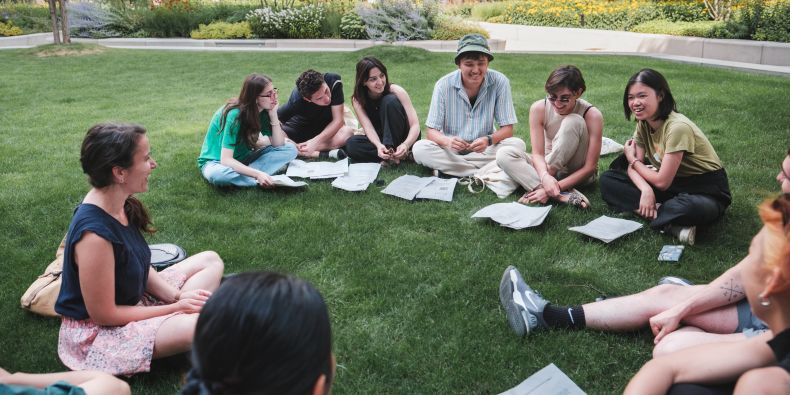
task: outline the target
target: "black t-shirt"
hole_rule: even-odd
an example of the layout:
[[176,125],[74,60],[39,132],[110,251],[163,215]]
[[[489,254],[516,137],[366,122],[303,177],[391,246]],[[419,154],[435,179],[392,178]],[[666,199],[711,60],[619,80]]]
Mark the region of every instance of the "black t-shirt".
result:
[[296,88],[293,89],[288,101],[278,109],[278,117],[283,126],[283,130],[290,136],[293,134],[314,136],[320,133],[332,120],[331,106],[340,105],[344,103],[344,97],[341,78],[340,75],[333,73],[324,73],[324,80],[330,89],[331,93],[331,102],[329,106],[319,106],[313,103],[304,100]]

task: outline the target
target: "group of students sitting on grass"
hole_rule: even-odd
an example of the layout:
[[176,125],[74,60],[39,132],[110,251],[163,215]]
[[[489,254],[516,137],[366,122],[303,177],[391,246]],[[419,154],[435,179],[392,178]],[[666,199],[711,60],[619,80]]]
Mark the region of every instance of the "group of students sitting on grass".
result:
[[[133,195],[148,191],[148,178],[156,166],[145,129],[138,125],[105,123],[92,126],[83,140],[79,159],[92,187],[74,213],[66,238],[61,291],[55,307],[62,319],[57,352],[65,365],[77,372],[37,375],[0,371],[0,392],[25,393],[22,386],[49,387],[50,393],[129,393],[129,385],[106,374],[129,375],[150,370],[150,360],[191,351],[192,367],[183,390],[184,394],[236,394],[241,393],[328,394],[335,368],[327,308],[320,294],[303,280],[274,273],[242,273],[222,282],[224,265],[216,252],[201,252],[159,273],[150,266],[150,251],[142,234],[154,232],[147,210]],[[342,89],[339,76],[308,71],[301,76],[288,104],[280,109],[272,80],[259,74],[247,76],[239,96],[217,110],[209,126],[199,160],[200,171],[211,184],[273,187],[270,177],[298,155],[321,158],[322,152],[344,145],[352,160],[401,162],[412,153],[415,161],[444,174],[466,177],[494,160],[526,190],[521,201],[544,203],[550,199],[588,208],[590,202],[573,187],[595,182],[603,123],[601,113],[580,97],[586,88],[579,69],[566,65],[553,71],[546,84],[547,97],[530,106],[531,155],[523,141],[512,136],[516,121],[508,78],[487,67],[493,58],[483,37],[471,35],[460,40],[455,70],[436,83],[428,117],[426,139],[420,141],[417,117],[406,91],[389,82],[386,67],[374,58],[363,58],[358,65],[353,104],[365,134],[352,136],[342,122]],[[631,330],[649,326],[656,336],[655,359],[647,364],[626,388],[632,393],[664,392],[674,383],[738,382],[737,392],[771,385],[790,382],[788,371],[767,367],[778,362],[790,370],[790,323],[790,158],[790,150],[777,178],[785,195],[759,208],[764,225],[744,260],[705,287],[663,284],[638,294],[577,306],[554,306],[528,286],[517,269],[509,266],[500,283],[500,299],[511,328],[521,336],[538,329],[556,327]],[[658,229],[706,224],[721,216],[730,201],[726,174],[708,140],[692,122],[678,112],[665,78],[655,70],[643,69],[630,78],[623,96],[624,115],[638,119],[634,139],[625,144],[625,151],[600,178],[604,201],[619,211],[634,211]],[[690,347],[704,343],[705,354]],[[697,391],[678,385],[672,391]],[[321,118],[323,127],[309,123]],[[724,285],[734,292],[722,295]]]

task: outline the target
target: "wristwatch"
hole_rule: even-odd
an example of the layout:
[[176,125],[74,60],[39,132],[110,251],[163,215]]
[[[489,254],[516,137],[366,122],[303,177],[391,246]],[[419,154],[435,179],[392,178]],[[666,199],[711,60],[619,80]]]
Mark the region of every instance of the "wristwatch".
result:
[[486,136],[489,147],[491,145],[493,145],[493,140],[491,135],[488,135]]

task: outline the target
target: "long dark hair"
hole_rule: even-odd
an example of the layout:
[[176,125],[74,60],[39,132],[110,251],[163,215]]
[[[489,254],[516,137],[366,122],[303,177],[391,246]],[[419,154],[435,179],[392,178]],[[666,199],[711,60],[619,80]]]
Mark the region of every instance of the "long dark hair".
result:
[[353,94],[353,98],[364,107],[370,104],[370,99],[368,94],[368,90],[364,85],[369,77],[370,71],[374,68],[378,68],[383,73],[386,78],[386,82],[382,96],[390,93],[390,81],[387,70],[381,61],[374,57],[368,56],[369,57],[364,57],[356,64],[356,80]]
[[634,74],[629,80],[625,88],[623,99],[623,105],[626,120],[630,120],[632,113],[628,105],[628,96],[630,88],[636,83],[641,83],[653,89],[657,96],[661,98],[655,119],[666,120],[672,111],[677,111],[676,103],[673,97],[667,81],[662,74],[653,69],[645,68]]
[[236,122],[239,128],[237,139],[237,143],[245,143],[250,149],[254,148],[261,130],[260,115],[257,104],[258,97],[272,82],[271,78],[265,75],[253,73],[246,77],[243,83],[239,96],[228,101],[222,113],[219,131],[223,131],[228,112],[234,109],[239,109],[239,113]]
[[295,277],[269,272],[240,273],[227,279],[205,304],[197,321],[192,352],[192,367],[181,395],[224,395],[260,394],[301,395],[310,393],[319,377],[325,375],[328,389],[332,379],[331,332],[327,307],[319,292],[308,283]]
[[[112,169],[118,167],[126,169],[132,166],[134,154],[142,137],[147,132],[143,126],[134,124],[108,123],[100,123],[91,127],[84,138],[81,146],[80,161],[84,173],[88,175],[89,183],[96,188],[102,188],[112,185],[114,181]],[[148,212],[141,202],[131,195],[125,201],[124,210],[130,224],[147,233],[155,233]]]

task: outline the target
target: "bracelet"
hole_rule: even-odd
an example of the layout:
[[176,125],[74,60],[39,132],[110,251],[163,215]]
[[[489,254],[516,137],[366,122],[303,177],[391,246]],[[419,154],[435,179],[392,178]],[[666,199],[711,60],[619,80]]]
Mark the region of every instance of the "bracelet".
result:
[[632,160],[634,161],[629,162],[629,167],[633,169],[634,169],[634,164],[639,161],[636,159]]

